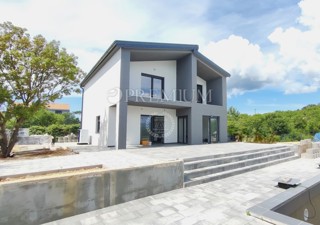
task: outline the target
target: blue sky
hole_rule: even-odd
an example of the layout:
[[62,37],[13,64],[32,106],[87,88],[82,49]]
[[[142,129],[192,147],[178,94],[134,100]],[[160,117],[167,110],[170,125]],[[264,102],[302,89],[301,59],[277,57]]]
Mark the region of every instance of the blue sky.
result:
[[[233,106],[243,113],[262,113],[280,110],[293,110],[301,108],[308,104],[320,104],[320,14],[318,10],[319,0],[227,0],[223,1],[217,0],[111,0],[20,0],[10,1],[0,0],[0,22],[11,21],[16,25],[27,28],[31,35],[42,34],[49,40],[55,39],[60,41],[63,47],[78,56],[79,65],[84,71],[88,72],[114,40],[126,40],[181,43],[198,44],[202,53],[229,72],[232,76],[228,80],[228,106]],[[81,110],[81,96],[64,97],[60,102],[70,103],[72,111]]]

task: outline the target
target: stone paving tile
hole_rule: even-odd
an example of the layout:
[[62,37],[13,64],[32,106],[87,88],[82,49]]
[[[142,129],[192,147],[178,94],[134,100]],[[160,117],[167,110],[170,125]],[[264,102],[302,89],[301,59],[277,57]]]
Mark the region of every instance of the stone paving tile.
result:
[[[89,222],[96,222],[103,224],[152,224],[150,225],[167,224],[177,225],[186,224],[204,224],[253,225],[267,225],[267,223],[250,216],[246,216],[246,209],[271,197],[285,190],[275,187],[274,179],[280,176],[280,175],[299,178],[303,181],[316,175],[320,174],[320,171],[311,159],[299,159],[292,161],[280,164],[216,181],[187,188],[175,190],[117,205],[57,221],[49,224],[53,225],[67,225],[80,224],[83,222],[88,222],[84,219],[89,218]],[[92,219],[94,216],[96,220]]]
[[[274,179],[280,176],[286,176],[299,178],[305,180],[314,176],[320,172],[314,162],[309,159],[299,159],[239,175],[192,187],[172,191],[105,208],[50,223],[55,225],[72,224],[94,225],[101,224],[172,224],[245,224],[250,225],[267,223],[246,215],[246,209],[284,191],[275,187]],[[152,164],[179,158],[185,158],[198,156],[256,149],[270,147],[270,145],[235,143],[189,146],[175,146],[160,148],[148,148],[120,151],[82,152],[78,155],[31,160],[0,162],[0,169],[2,174],[18,174],[26,171],[35,172],[68,167],[102,164],[109,168],[119,168]]]
[[168,208],[166,209],[165,209],[159,212],[160,215],[164,217],[171,215],[175,213],[176,213],[176,211],[172,209]]
[[[124,168],[129,167],[149,165],[157,163],[166,162],[169,160],[181,159],[201,156],[240,151],[245,151],[265,148],[272,146],[279,146],[279,144],[262,144],[240,143],[222,143],[207,145],[170,145],[167,147],[140,148],[124,150],[119,150],[95,151],[95,149],[101,150],[101,148],[94,146],[68,146],[75,149],[75,150],[80,149],[80,154],[74,155],[28,160],[5,160],[0,161],[1,176],[38,172],[50,170],[67,169],[75,167],[87,166],[101,164],[106,168],[111,169]],[[87,149],[86,152],[82,150]]]

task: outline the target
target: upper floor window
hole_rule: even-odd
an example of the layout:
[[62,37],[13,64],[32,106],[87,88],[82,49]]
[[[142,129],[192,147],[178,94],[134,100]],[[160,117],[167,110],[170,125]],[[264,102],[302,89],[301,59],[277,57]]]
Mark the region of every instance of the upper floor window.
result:
[[96,116],[96,133],[100,133],[100,116]]
[[141,84],[142,96],[145,96],[155,98],[164,98],[164,78],[162,77],[146,74],[142,73],[141,76]]
[[203,89],[202,85],[197,85],[197,103],[203,103]]

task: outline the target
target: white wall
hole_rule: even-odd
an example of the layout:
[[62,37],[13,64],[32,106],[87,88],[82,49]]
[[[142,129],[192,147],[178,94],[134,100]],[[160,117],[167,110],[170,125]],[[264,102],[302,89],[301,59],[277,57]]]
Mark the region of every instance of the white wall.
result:
[[127,145],[140,145],[140,119],[141,115],[151,115],[164,116],[164,128],[165,132],[164,143],[177,143],[177,118],[175,109],[167,109],[147,107],[132,106],[128,106],[127,123]]
[[115,146],[116,144],[116,107],[109,107],[108,122],[107,120],[108,125],[107,142],[106,146]]
[[172,60],[173,61],[148,61],[130,62],[130,82],[129,86],[131,91],[130,96],[134,96],[138,95],[138,94],[141,89],[141,73],[144,73],[161,77],[164,77],[164,91],[169,100],[175,101],[176,99],[175,95],[176,83],[176,61]]
[[202,85],[203,97],[203,104],[206,104],[207,90],[207,85],[205,80],[198,76],[197,77],[197,84]]
[[[109,106],[115,104],[119,99],[119,95],[115,94],[114,96],[112,93],[113,90],[119,90],[120,82],[120,64],[121,50],[118,50],[112,57],[91,79],[84,87],[82,121],[82,129],[89,129],[89,134],[92,138],[92,145],[107,145],[108,125]],[[100,134],[95,134],[96,124],[96,116],[100,116],[101,125]]]

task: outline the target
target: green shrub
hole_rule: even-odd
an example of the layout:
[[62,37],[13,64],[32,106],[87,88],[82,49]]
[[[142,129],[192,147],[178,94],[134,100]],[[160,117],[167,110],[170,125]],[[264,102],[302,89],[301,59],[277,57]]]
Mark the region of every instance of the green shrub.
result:
[[49,134],[55,137],[60,137],[68,135],[68,130],[67,130],[65,125],[55,124],[50,125],[47,129],[48,133]]
[[32,135],[40,135],[45,134],[47,133],[46,128],[47,127],[39,126],[31,126],[29,129],[29,134]]
[[49,134],[55,137],[62,137],[68,135],[72,133],[76,135],[78,135],[78,132],[80,128],[80,124],[72,124],[68,125],[56,124],[52,124],[54,125],[50,125],[47,129],[48,134]]
[[74,133],[72,134],[78,135],[80,128],[80,124],[69,124],[71,125],[66,125],[68,132],[68,134]]

